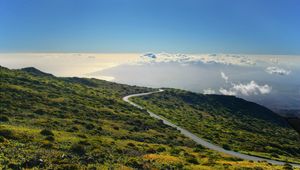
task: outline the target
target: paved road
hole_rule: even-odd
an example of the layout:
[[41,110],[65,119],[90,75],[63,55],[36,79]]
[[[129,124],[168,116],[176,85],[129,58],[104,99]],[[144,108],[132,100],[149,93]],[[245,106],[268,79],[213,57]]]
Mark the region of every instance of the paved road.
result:
[[[286,163],[284,162],[278,161],[264,158],[248,155],[237,152],[226,150],[221,147],[208,142],[205,140],[197,136],[185,129],[174,124],[162,117],[148,110],[147,111],[150,115],[152,117],[162,120],[164,124],[168,125],[175,128],[181,132],[182,134],[196,142],[196,143],[201,145],[207,148],[220,152],[237,157],[242,159],[256,161],[266,161],[273,164],[278,165],[283,165]],[[134,94],[123,97],[123,100],[136,107],[140,109],[144,109],[143,107],[129,100],[129,98],[133,97],[149,95],[155,93],[163,92],[163,90],[159,90],[159,91],[144,93]],[[289,163],[295,167],[300,167],[300,164],[295,164]]]

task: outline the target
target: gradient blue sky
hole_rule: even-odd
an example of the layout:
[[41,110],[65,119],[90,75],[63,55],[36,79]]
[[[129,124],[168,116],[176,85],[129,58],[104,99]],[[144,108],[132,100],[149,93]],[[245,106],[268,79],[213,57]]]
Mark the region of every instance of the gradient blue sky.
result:
[[245,53],[268,54],[300,54],[300,1],[296,0],[0,0],[0,52],[97,52],[101,53],[120,52],[153,52],[208,53]]

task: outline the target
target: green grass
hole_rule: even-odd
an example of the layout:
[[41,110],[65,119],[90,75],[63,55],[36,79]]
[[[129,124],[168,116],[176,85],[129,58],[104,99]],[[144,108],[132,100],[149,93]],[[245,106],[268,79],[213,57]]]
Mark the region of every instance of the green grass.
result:
[[298,133],[289,126],[285,120],[271,111],[259,105],[244,100],[229,96],[209,95],[198,94],[179,90],[169,89],[164,92],[154,94],[147,96],[136,97],[131,100],[137,103],[156,113],[185,128],[201,137],[227,149],[233,150],[258,156],[279,160],[300,163],[300,139]]

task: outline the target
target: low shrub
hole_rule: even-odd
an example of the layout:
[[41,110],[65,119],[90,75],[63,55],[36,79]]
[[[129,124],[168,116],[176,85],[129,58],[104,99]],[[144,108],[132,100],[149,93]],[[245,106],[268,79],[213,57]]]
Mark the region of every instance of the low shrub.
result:
[[92,145],[86,140],[82,141],[79,141],[78,144],[87,146],[90,145]]
[[43,141],[42,142],[42,146],[43,148],[47,148],[48,149],[53,148],[53,144],[46,140],[45,140]]
[[80,169],[78,165],[74,164],[64,164],[60,165],[61,166],[57,169],[60,170],[79,170]]
[[149,148],[149,150],[148,148],[146,152],[149,153],[156,153],[156,150],[153,148]]
[[[238,162],[239,161],[243,161],[243,159],[236,157],[228,157],[226,158],[225,159],[225,160],[230,161]],[[250,162],[250,161],[249,160],[249,162]],[[253,162],[252,161],[252,163],[253,163]]]
[[14,170],[21,170],[22,169],[20,165],[18,164],[13,163],[9,163],[7,167]]
[[41,115],[47,114],[47,112],[42,109],[37,109],[35,112],[36,114]]
[[70,149],[73,153],[75,153],[79,155],[83,155],[87,152],[86,151],[85,147],[81,144],[73,144]]
[[186,161],[192,164],[199,164],[198,160],[194,157],[190,157],[186,159]]
[[9,118],[7,116],[3,115],[1,116],[0,117],[0,122],[8,122],[9,120]]
[[86,127],[85,125],[86,129],[91,130],[95,128],[95,125],[90,123],[91,124],[87,124]]
[[130,143],[128,143],[127,146],[134,147],[135,145],[136,144]]
[[224,144],[222,145],[223,149],[227,150],[231,150],[230,146],[228,144]]
[[16,139],[17,138],[15,133],[11,130],[7,129],[0,129],[0,136],[1,136],[8,139]]
[[5,142],[5,138],[2,136],[0,136],[0,143]]
[[55,139],[53,136],[47,136],[45,139],[45,140],[52,141],[52,142],[56,140]]
[[286,170],[293,170],[293,166],[291,164],[285,163],[283,169]]
[[170,155],[175,155],[175,156],[179,154],[180,152],[180,150],[175,148],[172,148],[170,152],[172,154]]
[[44,161],[41,159],[36,158],[32,158],[32,159],[27,160],[21,164],[22,168],[29,169],[36,167],[37,167],[41,168],[45,166]]
[[157,152],[162,152],[166,151],[165,147],[159,147],[157,150]]
[[271,153],[271,157],[278,158],[279,158],[279,155],[275,153]]
[[137,161],[138,160],[132,159],[128,161],[125,165],[136,169],[143,169],[144,168],[142,163]]
[[54,134],[51,130],[45,129],[44,129],[39,133],[45,136],[54,136]]
[[84,134],[78,134],[77,136],[81,138],[87,139],[86,138],[88,137]]
[[119,130],[119,127],[115,126],[113,126],[114,131],[115,130]]

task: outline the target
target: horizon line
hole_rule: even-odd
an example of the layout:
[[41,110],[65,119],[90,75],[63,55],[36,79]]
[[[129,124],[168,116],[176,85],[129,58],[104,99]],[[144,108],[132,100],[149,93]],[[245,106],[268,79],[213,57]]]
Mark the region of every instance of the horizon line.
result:
[[148,52],[150,51],[144,52],[91,52],[93,51],[87,52],[82,51],[84,52],[73,51],[75,52],[67,51],[69,52],[63,51],[28,51],[10,52],[1,52],[0,50],[0,54],[144,54],[151,53],[158,54],[162,53],[173,54],[185,54],[190,55],[209,54],[215,54],[219,55],[223,54],[240,55],[271,55],[290,56],[300,56],[300,52],[299,54],[293,54],[295,53],[290,54],[284,53],[277,54],[267,53],[236,53],[212,52],[194,53],[175,52],[167,52],[163,51],[159,52]]

